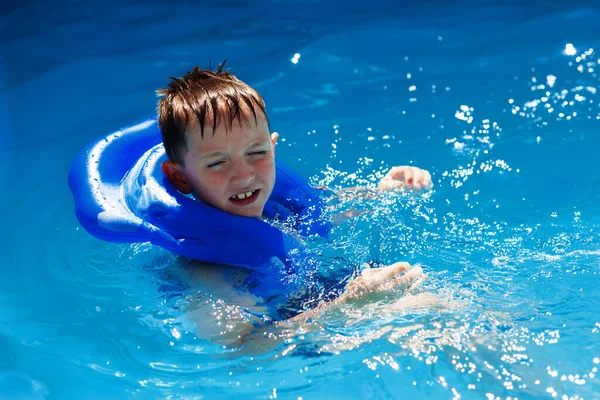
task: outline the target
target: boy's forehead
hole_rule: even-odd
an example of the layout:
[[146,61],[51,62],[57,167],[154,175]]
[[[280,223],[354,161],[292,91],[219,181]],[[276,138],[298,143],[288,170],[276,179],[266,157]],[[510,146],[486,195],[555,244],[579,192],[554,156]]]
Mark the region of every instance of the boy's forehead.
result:
[[231,123],[221,120],[213,131],[213,121],[205,121],[203,135],[200,128],[200,123],[195,117],[186,130],[186,136],[189,143],[198,150],[199,146],[202,150],[206,150],[211,147],[230,142],[250,142],[269,138],[269,128],[266,118],[260,113],[255,121],[254,116],[247,118],[235,118]]

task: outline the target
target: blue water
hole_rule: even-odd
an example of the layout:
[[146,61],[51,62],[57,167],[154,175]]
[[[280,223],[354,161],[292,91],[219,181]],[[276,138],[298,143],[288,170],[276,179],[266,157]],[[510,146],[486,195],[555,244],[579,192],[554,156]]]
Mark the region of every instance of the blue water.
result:
[[[346,4],[318,1],[213,2],[202,5],[185,2],[36,2],[0,5],[0,163],[0,205],[5,210],[0,235],[0,399],[109,398],[329,398],[476,399],[599,398],[600,272],[600,169],[598,162],[600,115],[600,8],[596,1],[557,2],[433,2],[407,5],[385,0]],[[153,91],[196,64],[205,65],[226,59],[233,72],[259,90],[267,102],[273,129],[281,134],[277,155],[314,182],[332,186],[375,185],[378,176],[393,165],[412,164],[432,171],[435,190],[423,197],[388,197],[378,204],[355,204],[373,211],[339,227],[329,251],[356,263],[373,258],[422,264],[429,278],[415,294],[436,296],[446,302],[394,310],[389,305],[404,295],[399,292],[322,317],[311,330],[274,328],[251,346],[230,349],[197,337],[189,312],[202,300],[227,314],[216,297],[184,289],[168,274],[175,257],[147,245],[118,245],[96,241],[78,226],[66,181],[68,167],[75,154],[91,139],[153,115],[157,101]]]

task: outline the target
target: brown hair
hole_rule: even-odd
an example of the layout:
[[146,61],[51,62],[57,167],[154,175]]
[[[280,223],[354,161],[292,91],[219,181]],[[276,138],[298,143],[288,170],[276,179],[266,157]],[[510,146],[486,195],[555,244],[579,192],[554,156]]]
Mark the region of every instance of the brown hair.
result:
[[188,144],[185,133],[187,128],[196,121],[199,123],[200,133],[203,139],[205,126],[212,124],[213,136],[218,125],[222,122],[226,122],[226,129],[231,127],[234,120],[238,119],[240,123],[248,121],[249,115],[243,112],[243,108],[249,110],[257,124],[257,111],[261,111],[268,120],[264,101],[258,92],[229,72],[223,70],[224,62],[215,71],[202,69],[197,66],[182,77],[178,78],[171,77],[168,88],[155,91],[160,96],[164,96],[158,102],[158,122],[162,135],[163,143],[167,154],[170,160],[184,166],[184,155],[187,150]]

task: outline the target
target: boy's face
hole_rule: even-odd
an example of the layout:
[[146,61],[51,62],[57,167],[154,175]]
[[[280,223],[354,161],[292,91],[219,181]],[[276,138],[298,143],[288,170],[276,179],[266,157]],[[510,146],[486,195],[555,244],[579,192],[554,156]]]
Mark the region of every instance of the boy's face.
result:
[[203,139],[198,127],[188,128],[186,134],[188,142],[188,150],[185,156],[185,167],[177,165],[188,187],[184,192],[191,190],[202,201],[231,214],[255,218],[261,217],[265,204],[272,192],[275,180],[274,148],[276,137],[270,138],[267,120],[263,114],[258,111],[256,124],[253,116],[249,116],[248,121],[242,120],[241,126],[238,119],[233,121],[231,128],[227,129],[222,122],[213,133],[212,126],[206,127]]

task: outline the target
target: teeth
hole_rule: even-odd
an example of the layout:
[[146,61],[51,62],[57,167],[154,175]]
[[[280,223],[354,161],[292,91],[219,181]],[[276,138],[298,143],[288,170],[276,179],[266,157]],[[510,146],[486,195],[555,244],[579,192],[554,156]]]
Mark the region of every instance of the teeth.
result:
[[250,192],[241,193],[237,195],[232,196],[231,199],[239,199],[241,200],[251,196],[255,192],[253,191],[248,191]]

